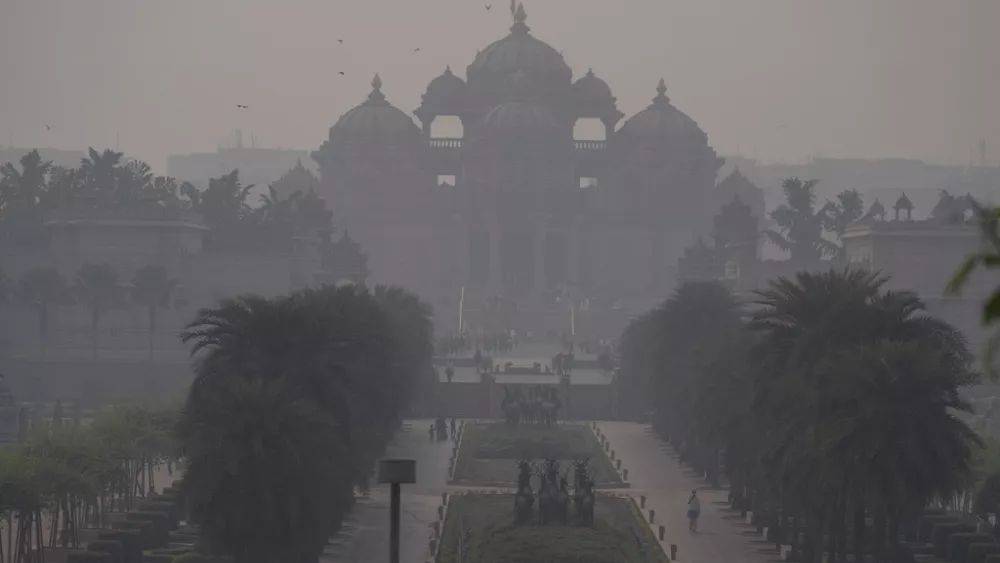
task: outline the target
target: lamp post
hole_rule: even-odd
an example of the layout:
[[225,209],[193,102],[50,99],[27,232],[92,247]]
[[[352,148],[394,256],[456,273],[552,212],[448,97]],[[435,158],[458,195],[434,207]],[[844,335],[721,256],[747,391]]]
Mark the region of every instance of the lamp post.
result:
[[389,483],[391,487],[390,522],[390,563],[399,563],[400,523],[400,484],[405,483],[411,484],[416,482],[415,460],[409,459],[384,459],[379,461],[378,474],[379,483]]

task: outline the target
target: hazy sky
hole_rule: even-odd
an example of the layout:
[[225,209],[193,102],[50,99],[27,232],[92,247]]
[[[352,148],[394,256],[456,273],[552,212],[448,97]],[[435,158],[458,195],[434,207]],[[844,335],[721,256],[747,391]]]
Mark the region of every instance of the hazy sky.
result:
[[[259,145],[315,149],[340,114],[364,99],[372,73],[380,71],[389,100],[408,113],[416,107],[427,83],[449,64],[461,77],[478,50],[506,34],[510,21],[506,1],[457,0],[0,0],[0,144],[72,148],[115,145],[117,133],[121,148],[163,170],[166,154],[210,150],[229,140],[235,127],[256,135]],[[793,160],[815,156],[901,156],[964,164],[979,137],[989,140],[992,163],[1000,158],[1000,0],[525,0],[532,33],[562,51],[577,77],[590,67],[608,81],[628,116],[646,106],[661,75],[675,104],[698,121],[720,153],[740,152],[767,160]]]

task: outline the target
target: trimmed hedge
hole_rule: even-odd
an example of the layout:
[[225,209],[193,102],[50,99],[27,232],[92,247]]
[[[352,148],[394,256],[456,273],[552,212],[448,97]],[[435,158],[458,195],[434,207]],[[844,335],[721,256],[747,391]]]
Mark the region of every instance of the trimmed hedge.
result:
[[122,546],[122,563],[142,563],[141,531],[133,529],[129,530],[123,529],[116,529],[102,532],[98,536],[99,540],[111,540],[119,542]]
[[103,552],[87,551],[80,551],[76,552],[67,553],[66,563],[111,563],[111,555]]
[[938,524],[943,524],[952,523],[956,524],[961,522],[959,518],[953,515],[941,514],[929,514],[921,516],[918,528],[919,540],[931,543],[933,527]]
[[147,553],[142,555],[142,563],[173,563],[175,558],[173,556],[164,554],[151,554]]
[[972,543],[986,543],[992,541],[992,536],[987,534],[975,533],[956,533],[948,537],[948,556],[949,560],[955,563],[966,563],[968,548]]
[[122,542],[117,540],[98,540],[87,543],[87,551],[101,552],[110,554],[111,556],[112,563],[123,563],[123,551],[124,551]]
[[189,552],[175,557],[173,563],[226,563],[230,560],[226,558],[207,555],[195,552]]
[[965,524],[951,523],[940,523],[933,526],[931,534],[931,540],[934,546],[934,555],[941,558],[948,558],[949,538],[952,534],[971,533],[975,531],[974,527],[969,526]]
[[985,563],[987,556],[994,554],[1000,554],[1000,544],[992,542],[977,543],[973,543],[969,545],[966,558],[966,563]]

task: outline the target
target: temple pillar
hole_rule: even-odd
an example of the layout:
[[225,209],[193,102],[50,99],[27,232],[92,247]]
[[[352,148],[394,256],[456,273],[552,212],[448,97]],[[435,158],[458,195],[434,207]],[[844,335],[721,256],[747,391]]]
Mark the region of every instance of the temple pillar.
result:
[[580,230],[579,225],[574,224],[567,233],[567,271],[566,275],[568,285],[576,286],[580,285]]
[[489,231],[489,280],[488,287],[490,292],[494,294],[498,294],[502,293],[502,265],[500,257],[500,244],[501,232],[496,222]]
[[545,289],[545,240],[546,230],[542,222],[537,222],[534,231],[532,250],[533,256],[533,295],[540,295]]

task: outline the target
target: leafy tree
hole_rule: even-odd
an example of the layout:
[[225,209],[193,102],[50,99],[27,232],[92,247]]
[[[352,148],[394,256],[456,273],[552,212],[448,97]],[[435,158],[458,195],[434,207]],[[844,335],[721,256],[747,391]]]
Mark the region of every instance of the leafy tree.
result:
[[[964,259],[947,286],[946,292],[956,296],[968,284],[973,272],[982,269],[989,271],[1000,268],[1000,207],[981,207],[973,201],[969,203],[975,211],[982,240],[984,244],[982,250],[969,255]],[[982,308],[982,321],[984,325],[995,328],[1000,318],[1000,285],[991,292]],[[986,343],[983,361],[986,372],[995,380],[997,375],[996,354],[1000,341],[1000,331],[995,330]]]
[[64,278],[52,267],[36,267],[25,272],[19,279],[17,293],[21,302],[35,309],[38,315],[39,343],[39,352],[44,356],[50,336],[49,327],[51,306],[67,301],[68,295],[67,285]]
[[157,324],[157,313],[160,308],[168,305],[178,283],[176,279],[170,278],[165,268],[161,266],[149,265],[136,271],[132,280],[131,295],[132,301],[146,308],[148,313],[148,357],[151,362],[154,354],[155,335]]
[[864,213],[864,203],[859,191],[851,189],[839,193],[835,202],[828,201],[824,208],[825,215],[824,228],[836,234],[839,240],[841,238],[849,225],[861,219]]
[[104,201],[110,200],[117,192],[120,167],[123,153],[106,149],[101,153],[90,147],[88,151],[88,155],[81,160],[79,171],[82,181],[82,187],[90,196],[94,196]]
[[782,188],[787,201],[770,213],[779,229],[765,231],[765,235],[778,247],[790,253],[790,258],[793,262],[805,266],[817,264],[821,259],[837,254],[837,246],[822,237],[824,224],[827,220],[826,208],[816,210],[814,189],[818,181],[812,180],[803,181],[798,178],[789,178],[783,181]]
[[5,163],[0,169],[0,226],[6,236],[16,244],[31,244],[44,240],[43,215],[43,203],[45,196],[47,180],[52,168],[51,162],[42,160],[37,150],[32,150],[20,159],[21,171],[10,163]]
[[[181,442],[189,462],[185,483],[206,539],[219,551],[233,555],[237,561],[316,560],[328,536],[351,506],[353,486],[364,483],[372,466],[394,432],[416,381],[430,364],[431,337],[426,305],[402,290],[387,288],[377,290],[374,296],[362,287],[351,286],[304,290],[273,300],[249,295],[223,301],[217,308],[202,310],[181,336],[200,358],[181,424]],[[261,490],[260,495],[245,495],[244,490]]]
[[99,343],[99,322],[109,309],[119,302],[121,295],[121,288],[118,283],[118,274],[111,265],[106,263],[93,264],[88,262],[80,268],[76,275],[74,289],[83,303],[87,305],[90,311],[92,350],[93,359],[97,358]]

